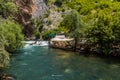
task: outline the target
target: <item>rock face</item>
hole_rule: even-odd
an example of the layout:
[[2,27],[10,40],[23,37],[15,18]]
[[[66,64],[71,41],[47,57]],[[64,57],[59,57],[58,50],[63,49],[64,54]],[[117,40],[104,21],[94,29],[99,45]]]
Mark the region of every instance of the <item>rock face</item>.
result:
[[15,3],[18,7],[18,21],[24,25],[24,26],[28,24],[30,19],[31,19],[32,15],[32,13],[36,8],[36,7],[33,0],[16,0],[14,1]]
[[30,22],[31,18],[39,18],[39,16],[41,16],[47,11],[47,7],[45,1],[46,0],[14,0],[14,2],[18,7],[17,21],[23,25],[24,27],[24,32],[27,36],[31,35],[34,29],[34,27]]
[[43,21],[44,29],[48,30],[52,29],[56,29],[59,25],[62,20],[62,14],[64,13],[55,11],[50,11],[50,13],[48,17],[43,19]]
[[34,3],[36,7],[36,10],[33,11],[32,17],[36,19],[37,18],[39,18],[39,16],[44,15],[42,14],[47,13],[48,7],[46,5],[46,1],[44,0],[35,0],[35,3]]

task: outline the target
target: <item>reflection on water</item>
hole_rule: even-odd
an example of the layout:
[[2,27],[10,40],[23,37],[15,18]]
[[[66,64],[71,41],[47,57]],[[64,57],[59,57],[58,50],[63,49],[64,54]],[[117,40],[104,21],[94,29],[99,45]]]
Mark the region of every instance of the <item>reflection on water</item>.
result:
[[[16,52],[17,55],[12,57],[10,69],[9,67],[6,71],[6,72],[14,75],[17,77],[17,80],[120,80],[120,60],[114,59],[113,60],[109,58],[110,59],[102,59],[98,57],[87,57],[75,55],[74,54],[73,52],[69,52],[55,49],[53,49],[46,47],[29,47],[21,49]],[[17,54],[18,53],[20,54]]]

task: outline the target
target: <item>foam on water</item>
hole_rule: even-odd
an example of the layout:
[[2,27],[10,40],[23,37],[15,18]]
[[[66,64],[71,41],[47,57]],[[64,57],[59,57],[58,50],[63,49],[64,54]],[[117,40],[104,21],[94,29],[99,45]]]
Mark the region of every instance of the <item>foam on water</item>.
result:
[[38,42],[34,41],[26,41],[24,42],[25,44],[24,48],[25,47],[26,48],[32,46],[48,46],[49,45],[48,41],[36,41]]

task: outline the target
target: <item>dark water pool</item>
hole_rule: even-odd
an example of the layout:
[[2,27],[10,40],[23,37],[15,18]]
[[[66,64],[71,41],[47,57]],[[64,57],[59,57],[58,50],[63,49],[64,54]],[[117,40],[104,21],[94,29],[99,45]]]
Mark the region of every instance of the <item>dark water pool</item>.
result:
[[51,49],[47,47],[26,47],[17,51],[17,55],[13,56],[11,63],[11,66],[4,72],[6,72],[13,75],[17,77],[17,80],[120,80],[120,60],[112,59],[114,60],[109,59],[105,59],[97,57],[89,57],[74,55],[74,53],[55,49]]

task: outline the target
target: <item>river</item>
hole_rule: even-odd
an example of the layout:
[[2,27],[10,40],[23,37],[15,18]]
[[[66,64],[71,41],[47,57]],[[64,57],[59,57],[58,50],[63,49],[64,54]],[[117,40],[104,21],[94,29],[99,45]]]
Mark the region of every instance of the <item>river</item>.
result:
[[12,57],[11,64],[9,68],[4,71],[7,73],[16,76],[17,80],[120,80],[120,60],[114,59],[109,58],[109,59],[102,58],[98,57],[88,57],[75,55],[73,52],[69,52],[56,49],[48,48],[49,47],[32,46],[28,46],[18,50],[14,56]]

